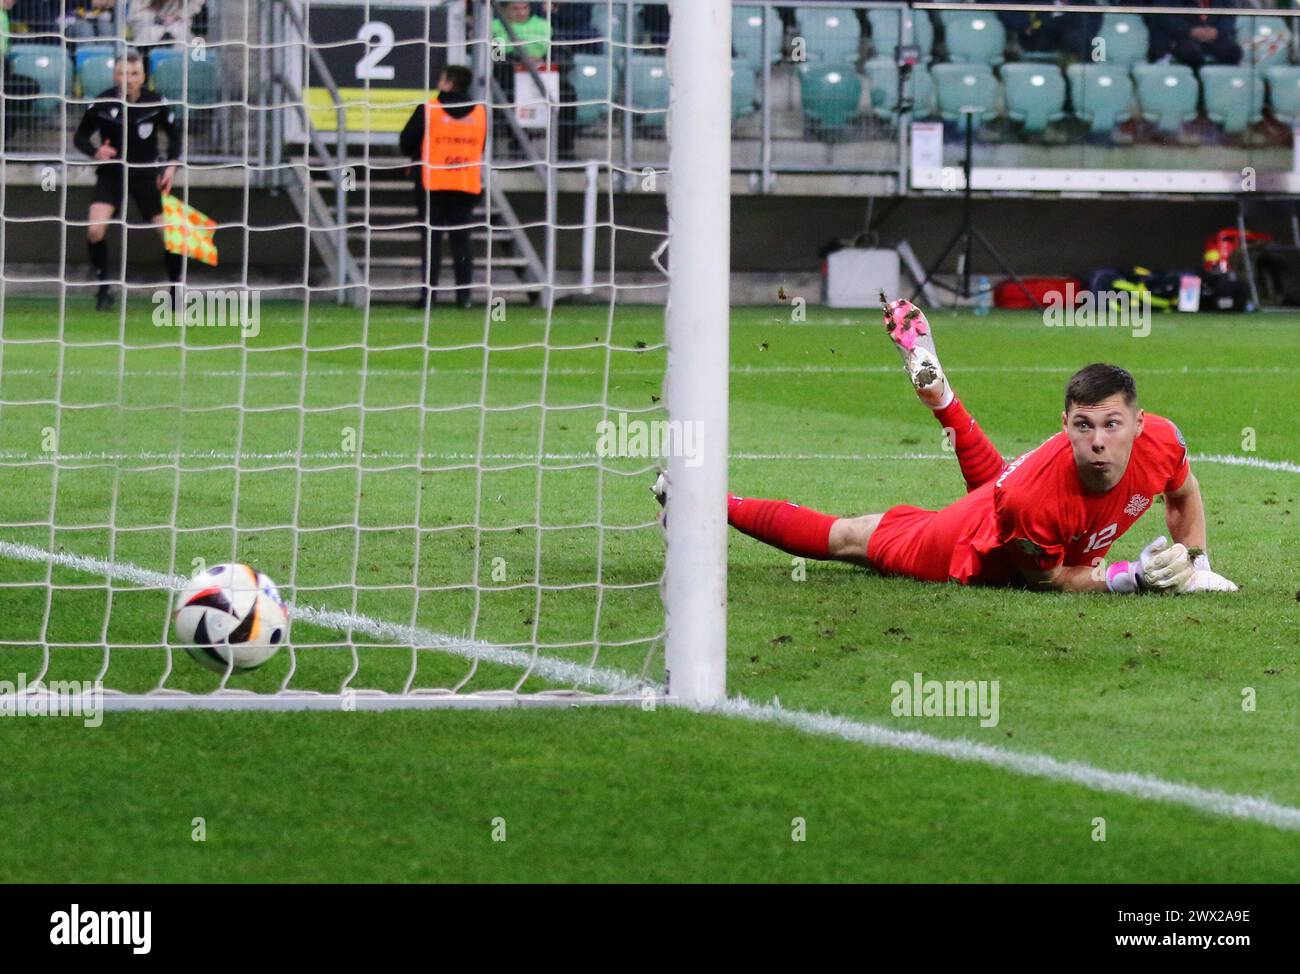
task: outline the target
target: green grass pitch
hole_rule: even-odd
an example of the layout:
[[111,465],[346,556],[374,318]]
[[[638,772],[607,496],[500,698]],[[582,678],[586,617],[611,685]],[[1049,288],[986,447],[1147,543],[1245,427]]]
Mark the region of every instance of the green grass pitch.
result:
[[[439,308],[428,323],[411,310],[263,303],[261,334],[236,348],[227,329],[155,329],[143,301],[118,317],[69,301],[7,300],[0,355],[0,540],[188,575],[195,559],[252,561],[281,583],[294,601],[508,646],[541,643],[545,657],[585,662],[660,680],[659,538],[643,458],[612,459],[602,477],[589,464],[603,410],[653,410],[662,387],[661,310],[559,307],[549,327],[539,311],[511,306],[504,322]],[[0,719],[6,783],[0,809],[0,878],[47,881],[1297,881],[1300,832],[912,752],[868,747],[728,717],[659,710],[579,709],[567,711],[292,714],[109,714],[96,730],[69,719]],[[1143,405],[1179,423],[1198,462],[1216,568],[1242,585],[1237,596],[1173,599],[1048,595],[883,580],[847,566],[810,563],[803,579],[787,556],[734,533],[730,541],[729,692],[782,705],[1300,806],[1296,721],[1300,666],[1299,327],[1283,316],[1162,316],[1144,339],[1118,328],[1048,329],[1032,314],[930,316],[952,384],[1007,456],[1035,446],[1058,427],[1064,379],[1087,361],[1115,361],[1136,374]],[[781,305],[732,312],[732,489],[848,514],[955,500],[963,486],[934,421],[912,396],[874,313],[811,309],[802,323]],[[46,564],[0,557],[0,681],[40,671],[50,643],[49,679],[91,679],[103,669],[104,651],[65,644],[114,644],[105,685],[139,692],[158,685],[166,666],[167,594],[58,567],[47,613]],[[354,652],[341,632],[300,624],[294,687],[334,691],[355,668],[352,687],[512,686],[520,670],[369,644]],[[890,685],[919,671],[927,678],[1000,681],[1000,720],[894,717]],[[165,686],[201,692],[220,680],[178,653]],[[230,685],[272,691],[289,673],[286,652]],[[1113,550],[1125,558],[1164,529],[1159,503]],[[1094,819],[1106,819],[1106,842],[1093,841]],[[54,479],[48,449],[64,458]]]

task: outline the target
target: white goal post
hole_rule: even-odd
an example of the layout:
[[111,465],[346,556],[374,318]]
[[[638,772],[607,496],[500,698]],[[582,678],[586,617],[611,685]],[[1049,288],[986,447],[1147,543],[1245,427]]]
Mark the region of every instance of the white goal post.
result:
[[[669,0],[669,37],[634,25],[643,3],[592,0],[609,32],[596,40],[549,39],[545,62],[569,45],[609,61],[608,98],[577,94],[583,128],[574,159],[557,131],[572,93],[562,86],[540,137],[511,129],[514,104],[494,93],[488,25],[506,5],[476,0],[471,28],[455,16],[441,35],[430,26],[447,5],[360,1],[362,60],[382,80],[386,57],[424,51],[426,89],[462,55],[476,69],[474,96],[489,112],[484,192],[469,225],[476,243],[472,332],[443,332],[441,308],[470,288],[440,284],[441,305],[394,319],[396,303],[417,281],[413,257],[381,267],[378,242],[416,239],[432,223],[379,196],[408,176],[392,128],[372,144],[354,126],[423,105],[349,78],[331,79],[312,38],[312,2],[235,0],[219,21],[245,33],[206,38],[203,64],[181,49],[182,67],[173,72],[186,144],[173,194],[209,213],[222,262],[212,269],[187,261],[180,301],[233,314],[252,305],[265,327],[150,329],[147,312],[165,289],[154,236],[131,201],[110,220],[112,310],[92,319],[85,259],[90,161],[71,146],[70,131],[96,96],[71,63],[58,114],[35,117],[74,177],[59,180],[59,276],[0,272],[0,482],[0,597],[23,617],[0,629],[0,708],[13,704],[15,678],[32,708],[57,709],[80,675],[99,710],[364,710],[674,704],[703,709],[726,700],[732,0]],[[246,563],[274,578],[290,606],[289,640],[262,670],[207,674],[189,658],[170,621],[176,598],[200,564]],[[674,429],[660,455],[600,453],[597,430],[617,416]],[[303,267],[277,280],[249,257],[260,233],[298,233]],[[666,115],[630,81],[632,61],[651,75],[666,56]],[[646,296],[664,309],[664,340],[619,325],[629,308],[647,322]],[[529,174],[542,173],[542,221],[511,205]],[[630,166],[615,130],[665,153],[667,164]],[[557,268],[557,236],[583,237],[584,274]],[[634,578],[616,570],[619,550],[660,557],[653,574]],[[394,34],[384,19],[390,7],[423,20],[428,36]],[[662,533],[650,485],[661,467],[670,486]],[[652,240],[653,255],[635,272],[615,249]],[[547,612],[584,621],[587,635],[555,634]],[[357,673],[377,650],[390,653],[377,685]],[[510,544],[510,576],[496,579],[491,547]],[[545,485],[567,475],[583,478],[556,504]],[[637,193],[652,193],[656,206],[639,205],[625,223],[620,205]],[[500,596],[523,605],[506,640]],[[24,223],[4,213],[11,260]],[[234,160],[203,140],[209,131],[244,153]],[[306,45],[261,32],[292,22]],[[495,142],[518,141],[523,158],[493,156]],[[469,567],[434,564],[454,544]],[[614,378],[641,375],[635,403]],[[654,625],[647,628],[644,596],[662,600]],[[333,661],[305,683],[316,653]],[[640,628],[618,629],[625,604]],[[233,212],[218,196],[243,190]],[[222,90],[195,95],[195,78]],[[589,499],[595,517],[568,510]],[[320,44],[337,55],[349,40]]]

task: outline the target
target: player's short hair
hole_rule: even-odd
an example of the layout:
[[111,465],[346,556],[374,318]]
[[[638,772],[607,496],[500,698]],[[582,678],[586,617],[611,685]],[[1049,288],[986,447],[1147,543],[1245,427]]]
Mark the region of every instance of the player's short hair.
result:
[[1116,394],[1122,395],[1127,406],[1133,407],[1137,400],[1136,384],[1131,374],[1126,370],[1117,366],[1094,362],[1077,371],[1068,382],[1065,393],[1065,412],[1069,410],[1072,404],[1094,405]]
[[470,69],[462,65],[448,65],[444,70],[444,74],[457,93],[467,92],[473,81],[473,75]]
[[132,64],[136,63],[143,64],[143,58],[141,54],[135,50],[131,50],[122,55],[118,60],[119,63],[125,63]]

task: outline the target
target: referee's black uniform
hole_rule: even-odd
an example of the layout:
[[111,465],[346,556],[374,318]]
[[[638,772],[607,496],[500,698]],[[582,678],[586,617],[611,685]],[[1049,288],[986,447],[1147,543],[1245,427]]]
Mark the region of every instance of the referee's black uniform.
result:
[[[165,131],[167,137],[167,150],[163,165],[179,162],[182,152],[182,137],[174,106],[164,103],[157,94],[144,89],[135,102],[127,102],[121,90],[115,87],[100,93],[88,108],[74,135],[74,146],[93,158],[98,148],[91,138],[98,132],[100,145],[107,143],[117,150],[117,156],[98,165],[93,202],[113,205],[115,216],[125,208],[128,194],[136,203],[146,221],[151,221],[163,211],[161,192],[157,185],[160,158],[158,134]],[[100,281],[107,279],[107,240],[89,244],[91,262]],[[168,277],[172,282],[180,282],[183,255],[166,253]]]

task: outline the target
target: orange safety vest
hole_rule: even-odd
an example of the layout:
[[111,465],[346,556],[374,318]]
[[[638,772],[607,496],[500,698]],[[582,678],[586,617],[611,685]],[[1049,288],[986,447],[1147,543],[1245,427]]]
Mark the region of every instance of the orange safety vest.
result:
[[482,191],[482,159],[486,138],[487,114],[483,105],[475,105],[468,114],[461,118],[456,118],[447,113],[435,97],[425,104],[425,131],[422,149],[423,186],[427,190],[457,191],[477,195]]

